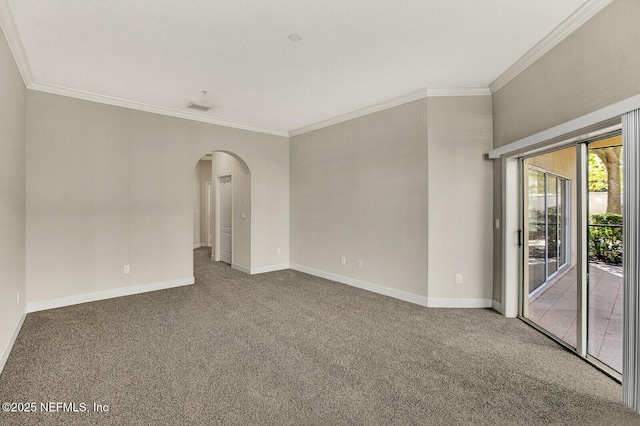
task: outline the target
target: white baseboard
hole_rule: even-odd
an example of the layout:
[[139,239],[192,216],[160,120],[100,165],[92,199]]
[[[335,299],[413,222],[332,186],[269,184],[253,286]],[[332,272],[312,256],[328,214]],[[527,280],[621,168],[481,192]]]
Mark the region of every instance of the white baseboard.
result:
[[275,271],[289,269],[289,264],[272,265],[261,267],[251,268],[241,265],[233,263],[232,268],[237,270],[251,275],[258,274]]
[[234,263],[231,264],[232,269],[234,269],[247,274],[251,274],[251,269],[245,266]]
[[0,359],[0,373],[2,373],[4,367],[15,342],[23,324],[26,316],[26,312],[23,312],[17,322],[13,332],[2,353],[2,357]]
[[195,281],[193,277],[163,282],[151,283],[128,287],[123,287],[115,289],[96,292],[61,298],[42,301],[38,302],[28,303],[25,309],[27,313],[68,306],[77,304],[90,302],[149,292],[183,286],[193,284]]
[[492,300],[492,308],[496,311],[501,314],[503,314],[503,311],[502,304],[494,300]]
[[196,249],[202,247],[202,243],[197,243],[193,245],[193,249]]
[[258,274],[276,271],[288,269],[290,268],[290,266],[287,262],[287,264],[280,264],[261,267],[251,268],[250,273],[251,274]]
[[423,306],[427,306],[427,298],[425,297],[397,290],[382,286],[335,274],[318,270],[304,266],[295,264],[291,264],[290,269],[305,273],[362,289],[408,302]]
[[429,298],[427,306],[434,308],[492,308],[492,299],[459,298]]

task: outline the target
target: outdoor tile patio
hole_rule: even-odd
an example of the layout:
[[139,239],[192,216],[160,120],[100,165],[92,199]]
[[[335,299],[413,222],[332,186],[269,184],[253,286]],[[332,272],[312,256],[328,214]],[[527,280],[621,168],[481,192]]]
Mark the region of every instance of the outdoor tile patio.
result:
[[[612,267],[604,265],[590,264],[589,279],[588,320],[589,324],[588,345],[588,353],[618,371],[622,369],[622,328],[623,296],[622,275],[620,267]],[[576,346],[577,290],[576,268],[574,266],[547,286],[544,290],[533,297],[529,304],[529,319],[536,323],[572,346]]]

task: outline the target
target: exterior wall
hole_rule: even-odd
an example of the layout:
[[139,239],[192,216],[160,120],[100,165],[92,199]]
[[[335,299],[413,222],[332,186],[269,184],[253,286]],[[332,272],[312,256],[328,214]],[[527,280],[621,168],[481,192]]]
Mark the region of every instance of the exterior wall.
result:
[[[640,2],[633,0],[616,0],[493,95],[494,139],[494,149],[612,104],[640,93],[640,79],[636,76],[640,65],[640,52],[637,47],[640,36]],[[502,244],[501,230],[494,230],[494,301],[502,302],[501,262]],[[494,163],[494,218],[502,220],[502,171],[500,161]]]

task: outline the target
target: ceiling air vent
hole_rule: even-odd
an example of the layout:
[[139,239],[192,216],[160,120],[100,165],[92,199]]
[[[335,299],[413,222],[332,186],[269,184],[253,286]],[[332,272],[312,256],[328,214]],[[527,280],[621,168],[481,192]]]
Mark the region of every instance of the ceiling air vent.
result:
[[212,105],[208,105],[200,103],[192,102],[190,102],[187,106],[188,109],[197,110],[197,111],[206,112],[210,110],[215,107]]

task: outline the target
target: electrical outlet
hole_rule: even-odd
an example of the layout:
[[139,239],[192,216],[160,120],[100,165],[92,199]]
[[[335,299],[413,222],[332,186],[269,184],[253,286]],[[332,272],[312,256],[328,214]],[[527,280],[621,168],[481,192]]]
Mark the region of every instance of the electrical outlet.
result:
[[18,306],[20,302],[20,293],[21,292],[17,291],[17,302]]
[[357,262],[357,266],[358,268],[362,268],[363,266],[363,261],[360,259],[358,259]]
[[462,274],[456,274],[455,279],[456,284],[462,284],[463,280],[462,282]]
[[341,263],[342,265],[346,265],[346,258],[347,257],[343,256],[341,258]]
[[279,256],[281,253],[281,248],[277,248],[276,251]]
[[123,272],[125,274],[129,274],[130,272],[130,265],[124,265]]

